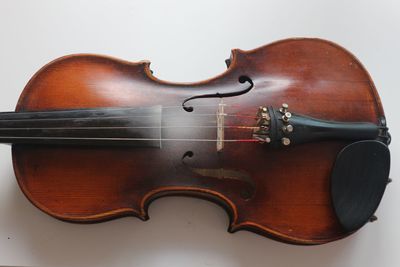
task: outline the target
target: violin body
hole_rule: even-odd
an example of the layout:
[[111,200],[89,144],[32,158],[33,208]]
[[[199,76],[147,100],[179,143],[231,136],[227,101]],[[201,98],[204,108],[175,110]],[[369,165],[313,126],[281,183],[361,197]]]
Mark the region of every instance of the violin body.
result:
[[[229,231],[249,230],[285,242],[297,244],[321,244],[345,237],[355,231],[343,227],[333,204],[331,179],[337,156],[351,141],[331,139],[276,147],[251,141],[257,122],[258,107],[281,107],[282,103],[289,103],[289,109],[299,114],[328,121],[351,122],[362,122],[378,125],[384,120],[384,112],[374,84],[366,70],[352,54],[334,43],[318,39],[301,38],[280,41],[249,51],[233,50],[225,72],[211,79],[194,83],[173,83],[160,80],[153,76],[147,61],[133,63],[103,56],[82,54],[63,57],[44,66],[27,84],[17,104],[16,113],[42,112],[112,108],[149,108],[141,113],[133,113],[134,121],[109,122],[110,127],[133,128],[135,137],[146,139],[148,143],[141,145],[96,145],[36,143],[13,143],[12,150],[14,169],[20,187],[29,200],[42,211],[61,220],[84,223],[97,222],[124,216],[135,216],[143,220],[149,219],[147,209],[151,201],[162,196],[179,195],[198,197],[213,201],[225,208],[230,218]],[[230,92],[247,87],[237,81],[243,75],[251,78],[254,87],[246,93],[230,96]],[[219,96],[192,99],[186,103],[193,111],[184,110],[182,102],[194,96],[215,94]],[[70,125],[82,125],[77,117]],[[128,133],[117,133],[122,136]]]

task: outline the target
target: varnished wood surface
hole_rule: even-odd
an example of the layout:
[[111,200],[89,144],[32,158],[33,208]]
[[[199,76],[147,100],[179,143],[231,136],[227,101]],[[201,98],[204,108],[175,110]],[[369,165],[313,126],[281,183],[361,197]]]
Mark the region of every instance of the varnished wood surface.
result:
[[[225,207],[231,216],[230,231],[251,230],[287,242],[302,244],[316,244],[332,241],[348,235],[341,228],[335,216],[330,200],[329,175],[336,156],[345,143],[335,142],[325,142],[275,149],[256,143],[227,143],[222,153],[216,153],[215,143],[186,143],[163,142],[162,148],[97,147],[13,145],[13,163],[18,182],[23,191],[33,204],[49,214],[63,220],[79,222],[94,222],[127,215],[134,215],[142,219],[148,219],[147,206],[152,199],[170,194],[182,194],[205,198],[215,201]],[[284,102],[289,104],[291,110],[317,118],[345,121],[366,121],[376,123],[383,113],[379,98],[369,75],[357,59],[347,51],[333,43],[317,39],[288,39],[249,51],[233,50],[230,67],[222,74],[206,81],[189,84],[177,84],[159,80],[151,75],[148,62],[133,63],[96,55],[77,55],[64,57],[45,66],[31,79],[21,96],[15,111],[30,111],[104,107],[180,106],[183,100],[194,95],[218,91],[228,91],[241,86],[237,81],[239,75],[248,75],[254,82],[255,86],[249,93],[236,97],[224,99],[227,114],[256,114],[258,106],[279,106]],[[251,177],[251,181],[198,174],[197,169],[230,170]],[[170,123],[176,118],[180,121],[207,125],[215,123],[211,117],[192,116],[178,108]],[[216,112],[217,99],[199,99],[190,102],[196,108],[192,115]],[[255,125],[255,120],[247,117],[227,117],[224,123],[235,125]],[[251,138],[251,131],[237,131],[226,129],[226,135],[236,138]],[[215,136],[215,128],[186,133],[204,138]],[[182,158],[187,151],[193,151],[193,157]],[[207,105],[199,109],[195,105]],[[177,134],[175,129],[170,134]]]

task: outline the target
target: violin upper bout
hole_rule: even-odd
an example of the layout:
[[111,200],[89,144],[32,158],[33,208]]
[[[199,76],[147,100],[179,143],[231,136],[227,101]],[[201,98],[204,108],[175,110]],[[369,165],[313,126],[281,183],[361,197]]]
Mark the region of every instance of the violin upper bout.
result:
[[115,106],[134,106],[136,101],[143,93],[145,89],[143,86],[151,75],[150,62],[145,60],[137,62],[131,62],[106,56],[91,54],[75,54],[58,58],[42,67],[29,81],[19,99],[16,109],[16,111],[27,111],[50,110],[77,108],[106,107]]

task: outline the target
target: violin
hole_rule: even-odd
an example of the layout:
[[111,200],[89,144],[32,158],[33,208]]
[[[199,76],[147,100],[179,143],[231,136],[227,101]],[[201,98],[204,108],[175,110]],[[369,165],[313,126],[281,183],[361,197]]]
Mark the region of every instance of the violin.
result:
[[148,61],[130,62],[106,56],[83,54],[65,56],[48,63],[34,75],[23,90],[14,112],[0,112],[0,142],[12,144],[12,157],[16,178],[23,193],[36,207],[55,218],[70,222],[87,223],[103,221],[125,216],[135,216],[144,221],[149,219],[148,206],[154,200],[163,196],[178,195],[197,197],[215,202],[226,210],[230,218],[228,231],[248,230],[287,243],[308,245],[325,243],[347,237],[375,218],[374,214],[389,182],[390,154],[388,147],[391,139],[386,122],[382,104],[370,75],[357,58],[340,46],[330,41],[311,38],[296,38],[278,41],[249,51],[234,49],[226,62],[227,70],[219,75],[204,81],[192,83],[173,83],[158,79],[153,75]]

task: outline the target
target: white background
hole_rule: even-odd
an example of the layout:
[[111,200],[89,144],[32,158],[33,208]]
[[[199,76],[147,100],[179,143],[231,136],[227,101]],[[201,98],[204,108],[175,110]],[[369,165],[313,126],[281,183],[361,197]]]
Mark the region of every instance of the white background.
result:
[[135,218],[126,218],[95,225],[70,224],[53,219],[32,206],[19,190],[13,174],[9,145],[0,146],[0,265],[49,266],[217,266],[225,267],[252,266],[329,266],[351,267],[400,266],[399,248],[400,228],[399,204],[400,200],[399,146],[400,134],[399,114],[400,64],[400,1],[320,1],[218,1],[214,0],[178,1],[70,1],[32,1],[0,0],[0,110],[13,110],[20,93],[31,76],[43,65],[53,59],[66,54],[86,52],[104,54],[134,61],[145,59],[151,60],[155,76],[165,80],[181,82],[203,80],[223,72],[225,68],[224,61],[229,56],[231,48],[252,49],[279,39],[300,36],[325,38],[340,44],[354,53],[371,73],[381,96],[394,140],[391,145],[392,157],[391,177],[395,180],[388,188],[378,212],[378,221],[368,225],[351,237],[327,245],[306,247],[282,244],[249,232],[227,233],[228,217],[221,208],[203,200],[173,197],[156,200],[149,209],[151,221],[143,222]]

